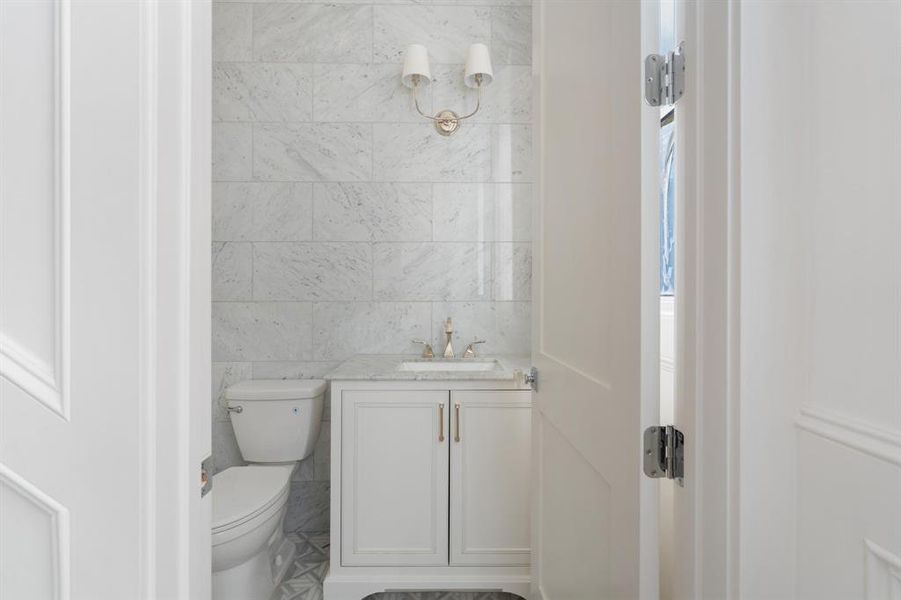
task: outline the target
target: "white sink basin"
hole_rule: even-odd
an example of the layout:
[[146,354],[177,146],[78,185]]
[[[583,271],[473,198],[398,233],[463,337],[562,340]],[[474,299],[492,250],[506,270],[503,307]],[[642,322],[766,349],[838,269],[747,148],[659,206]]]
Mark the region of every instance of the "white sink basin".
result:
[[493,359],[485,359],[481,360],[471,359],[462,359],[458,360],[418,360],[404,361],[399,365],[398,370],[403,371],[432,372],[481,372],[496,370],[499,366],[497,361]]

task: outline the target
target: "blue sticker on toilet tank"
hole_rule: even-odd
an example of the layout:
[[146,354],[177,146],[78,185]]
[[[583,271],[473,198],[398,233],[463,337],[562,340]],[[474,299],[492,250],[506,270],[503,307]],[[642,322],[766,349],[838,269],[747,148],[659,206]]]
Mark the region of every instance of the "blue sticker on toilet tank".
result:
[[295,415],[299,415],[300,413],[300,411],[298,407],[293,407],[292,409],[292,413]]

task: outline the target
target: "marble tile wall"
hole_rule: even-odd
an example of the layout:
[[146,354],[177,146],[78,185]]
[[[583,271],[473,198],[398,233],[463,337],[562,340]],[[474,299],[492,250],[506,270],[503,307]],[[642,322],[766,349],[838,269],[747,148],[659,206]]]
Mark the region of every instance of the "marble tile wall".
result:
[[[485,353],[527,353],[530,341],[531,225],[531,0],[293,0],[273,2],[215,0],[213,7],[213,211],[212,236],[214,461],[218,470],[242,462],[227,415],[220,406],[223,389],[241,379],[317,377],[356,353],[417,353],[412,337],[440,341],[444,317],[454,317],[458,349],[475,337],[486,338]],[[400,82],[402,55],[408,43],[423,43],[429,48],[434,79],[421,101],[428,112],[449,108],[459,113],[474,105],[474,93],[462,84],[466,48],[476,41],[490,46],[496,79],[484,92],[482,110],[452,137],[441,137],[414,110],[409,92]],[[316,451],[295,472],[286,529],[312,532],[328,530],[329,456],[330,431],[327,411]]]

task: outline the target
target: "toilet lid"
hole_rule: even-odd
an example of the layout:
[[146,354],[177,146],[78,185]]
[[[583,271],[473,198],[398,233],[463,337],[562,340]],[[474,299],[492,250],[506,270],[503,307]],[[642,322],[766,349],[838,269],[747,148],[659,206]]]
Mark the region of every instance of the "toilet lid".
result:
[[212,530],[226,528],[247,520],[263,511],[276,502],[287,489],[290,479],[291,470],[278,466],[247,466],[243,467],[231,467],[213,476]]
[[305,380],[251,380],[233,384],[226,389],[225,396],[227,400],[251,401],[256,400],[290,400],[316,398],[324,393],[327,383],[323,380],[307,379]]

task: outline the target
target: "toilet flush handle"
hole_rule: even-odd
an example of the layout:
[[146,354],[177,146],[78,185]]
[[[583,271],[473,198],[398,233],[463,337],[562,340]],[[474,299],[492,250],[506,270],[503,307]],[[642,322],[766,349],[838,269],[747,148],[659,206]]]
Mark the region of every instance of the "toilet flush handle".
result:
[[240,405],[232,407],[233,406],[227,406],[227,411],[230,412],[238,413],[239,414],[243,412],[243,406]]

